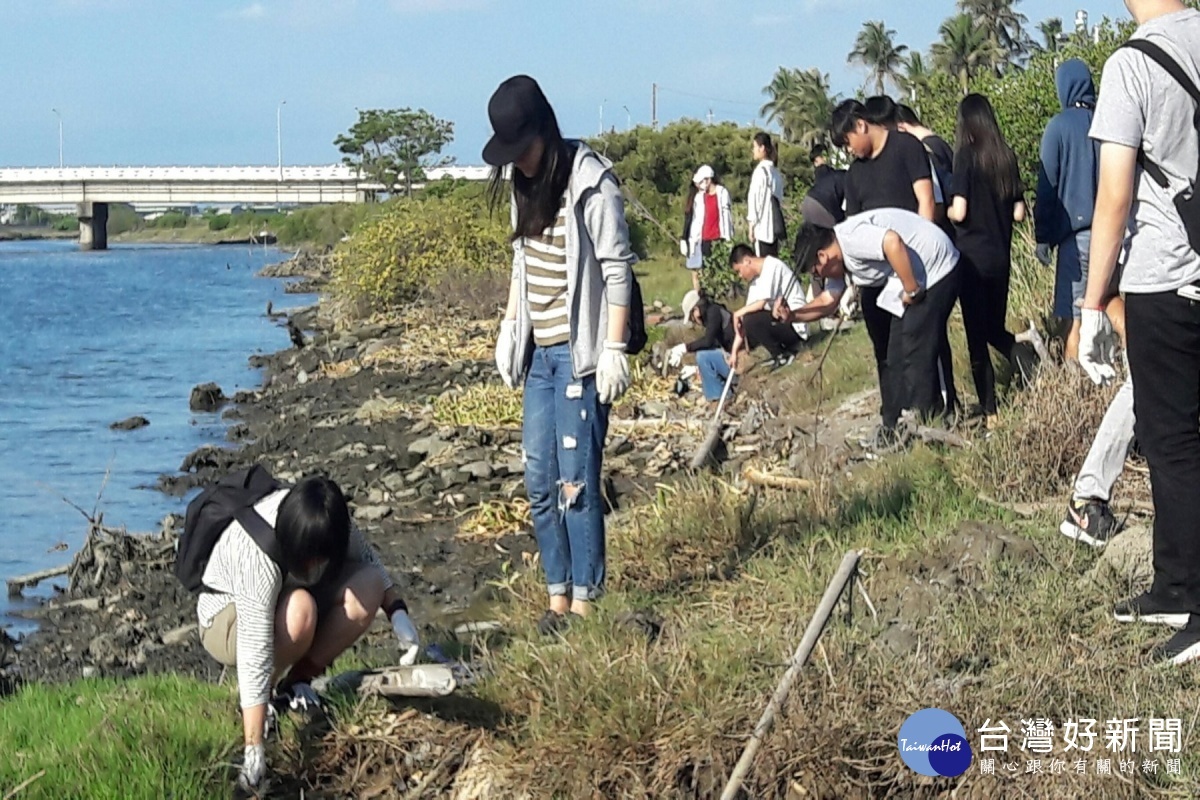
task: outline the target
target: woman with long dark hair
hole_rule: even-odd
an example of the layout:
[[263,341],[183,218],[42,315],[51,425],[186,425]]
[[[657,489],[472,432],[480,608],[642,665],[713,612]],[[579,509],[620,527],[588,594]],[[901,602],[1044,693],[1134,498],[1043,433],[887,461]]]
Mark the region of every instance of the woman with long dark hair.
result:
[[508,302],[496,348],[496,363],[502,379],[511,389],[523,384],[523,444],[526,460],[525,481],[549,596],[549,608],[538,624],[543,634],[563,630],[570,614],[584,616],[603,589],[605,574],[605,536],[601,467],[610,407],[627,389],[631,380],[626,352],[633,262],[622,196],[610,164],[582,142],[563,139],[553,110],[536,81],[523,75],[507,79],[490,98],[488,112],[494,134],[483,150],[483,159],[494,167],[490,188],[494,208],[510,195],[514,258]]
[[949,217],[955,224],[957,246],[960,252],[961,304],[972,372],[979,401],[989,429],[995,425],[997,409],[994,371],[988,347],[993,347],[1027,377],[1035,359],[1029,346],[1017,343],[1006,327],[1011,264],[1011,242],[1014,222],[1023,221],[1026,210],[1016,156],[1002,135],[990,102],[980,94],[968,94],[960,103],[957,114],[956,143]]
[[780,240],[787,236],[782,226],[783,177],[776,166],[777,156],[776,147],[769,133],[759,132],[752,139],[752,156],[756,164],[752,174],[748,196],[748,232],[757,257],[778,256]]

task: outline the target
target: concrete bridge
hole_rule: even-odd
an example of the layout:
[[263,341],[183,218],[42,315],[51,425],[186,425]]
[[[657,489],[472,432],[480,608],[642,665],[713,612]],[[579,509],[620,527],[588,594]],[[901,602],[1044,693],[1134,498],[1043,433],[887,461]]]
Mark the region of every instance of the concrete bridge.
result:
[[[253,167],[0,168],[0,204],[50,205],[69,204],[77,205],[82,250],[107,248],[108,203],[171,205],[234,203],[281,206],[365,201],[385,187],[360,178],[352,168],[342,165],[329,166]],[[444,177],[484,180],[490,175],[488,167],[445,167],[428,171],[429,181]]]

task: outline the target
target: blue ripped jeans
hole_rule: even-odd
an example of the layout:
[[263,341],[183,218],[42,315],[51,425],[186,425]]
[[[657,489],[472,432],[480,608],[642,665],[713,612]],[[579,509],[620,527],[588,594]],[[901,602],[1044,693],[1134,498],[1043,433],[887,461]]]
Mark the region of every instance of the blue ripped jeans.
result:
[[610,407],[599,402],[594,376],[574,379],[569,344],[535,348],[524,388],[523,445],[526,460],[525,479],[540,556],[550,595],[567,595],[569,589],[574,600],[593,600],[602,591],[605,575],[605,538],[601,475],[602,458]]

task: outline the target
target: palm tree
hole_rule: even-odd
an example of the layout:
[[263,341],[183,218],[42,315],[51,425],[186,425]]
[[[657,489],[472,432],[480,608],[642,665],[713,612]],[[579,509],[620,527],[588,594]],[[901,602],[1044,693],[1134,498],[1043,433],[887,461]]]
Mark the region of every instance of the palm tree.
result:
[[899,72],[905,53],[909,48],[905,45],[895,45],[893,38],[897,32],[887,28],[883,21],[869,21],[864,24],[856,39],[855,46],[848,56],[848,62],[857,61],[865,66],[872,73],[875,83],[876,94],[885,94],[885,81],[898,82]]
[[803,70],[780,67],[763,91],[769,98],[759,111],[768,124],[779,123],[785,140],[803,145],[809,145],[820,139],[828,125],[834,103],[829,91],[829,76],[816,69]]
[[1063,33],[1062,18],[1054,17],[1045,20],[1038,24],[1037,28],[1043,38],[1043,51],[1054,53],[1058,51],[1060,46],[1059,36]]
[[992,41],[984,24],[970,15],[963,13],[945,20],[938,30],[942,40],[932,45],[931,50],[935,66],[957,75],[964,97],[968,92],[970,78],[982,70],[994,67],[1004,57],[996,43]]
[[916,95],[922,93],[927,90],[933,71],[920,51],[911,51],[904,63],[904,74],[898,80],[899,88],[908,95],[910,101],[914,99]]
[[983,24],[991,40],[1003,56],[993,65],[999,75],[1008,64],[1014,64],[1027,54],[1033,43],[1023,27],[1028,21],[1027,17],[1014,9],[1019,0],[958,0],[958,7],[961,12],[968,14]]

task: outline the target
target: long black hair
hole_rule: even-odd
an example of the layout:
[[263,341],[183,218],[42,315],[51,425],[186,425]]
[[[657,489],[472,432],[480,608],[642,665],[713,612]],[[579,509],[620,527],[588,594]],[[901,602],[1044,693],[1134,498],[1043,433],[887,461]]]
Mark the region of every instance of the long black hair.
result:
[[759,132],[754,136],[753,141],[764,148],[766,154],[766,158],[773,163],[777,161],[777,150],[770,134],[763,132]]
[[970,158],[971,162],[1001,199],[1019,199],[1020,180],[1016,156],[1003,137],[990,102],[983,95],[972,93],[963,98],[958,108],[956,126],[956,153],[963,153]]
[[563,138],[553,111],[551,108],[539,134],[544,146],[537,173],[533,178],[526,177],[515,164],[493,168],[488,185],[489,203],[494,210],[503,202],[509,182],[504,175],[506,169],[511,170],[512,199],[516,207],[516,223],[512,239],[539,236],[557,220],[563,195],[567,188],[572,170],[576,147]]

